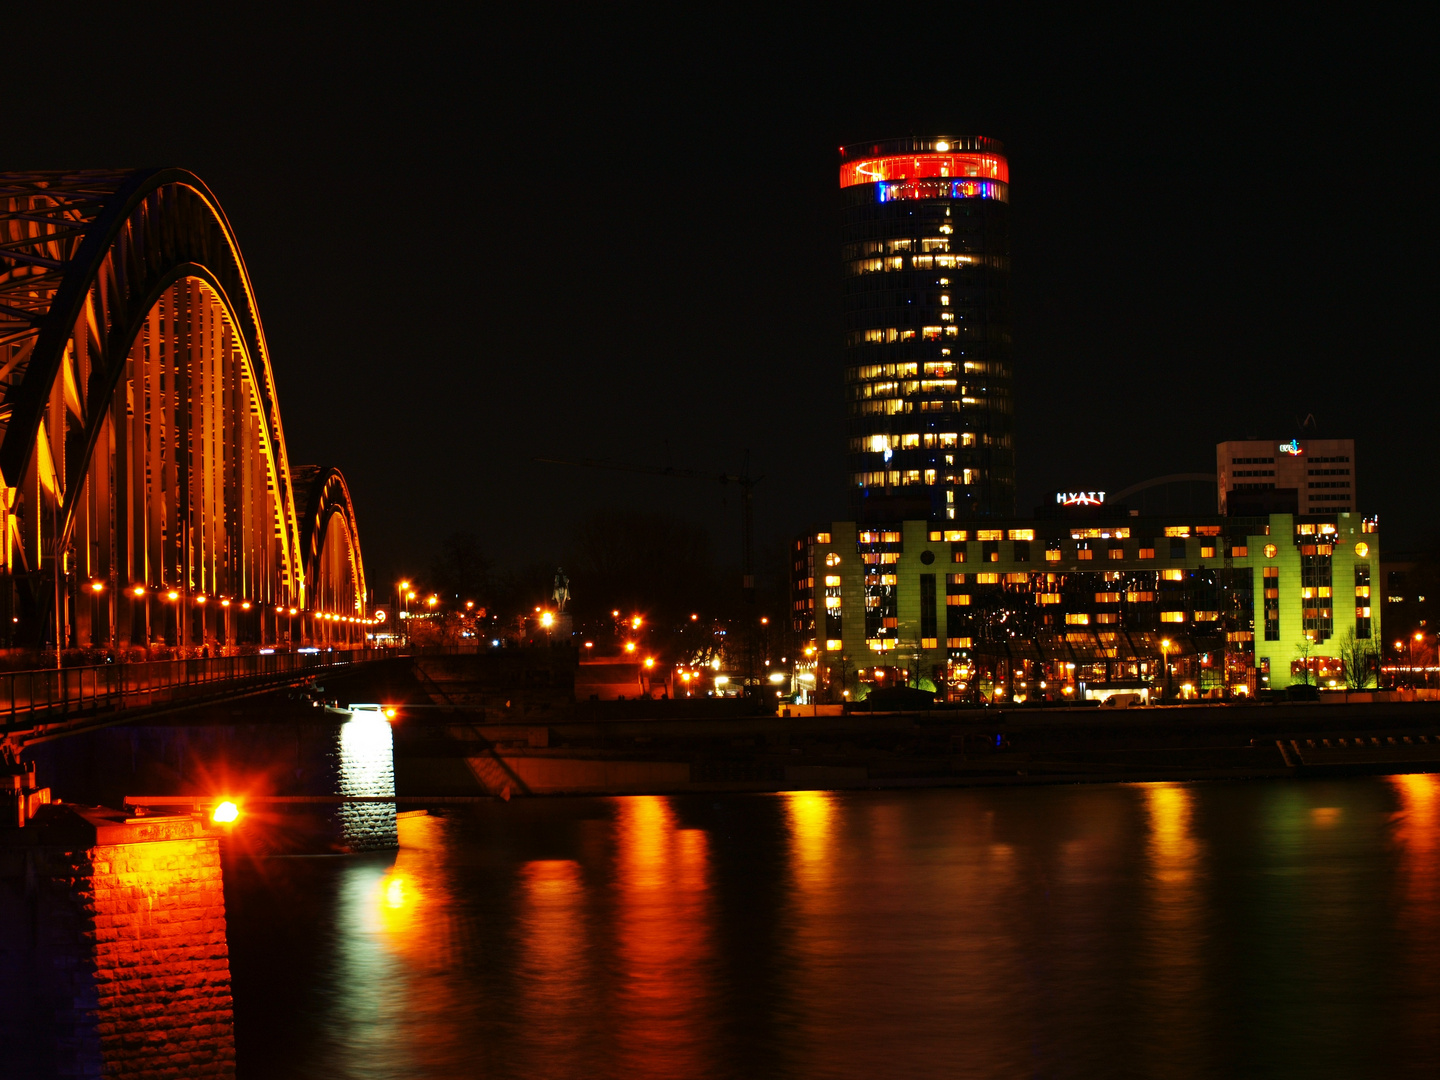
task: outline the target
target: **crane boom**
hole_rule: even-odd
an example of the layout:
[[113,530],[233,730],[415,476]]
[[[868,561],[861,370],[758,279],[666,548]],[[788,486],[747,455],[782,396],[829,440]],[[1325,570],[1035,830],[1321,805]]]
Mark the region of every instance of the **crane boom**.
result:
[[686,479],[712,480],[721,484],[737,483],[742,489],[742,589],[746,600],[753,603],[755,596],[755,577],[753,567],[753,489],[764,477],[752,477],[749,472],[749,456],[747,451],[745,471],[741,476],[690,469],[640,465],[589,458],[581,459],[533,458],[535,462],[629,472]]

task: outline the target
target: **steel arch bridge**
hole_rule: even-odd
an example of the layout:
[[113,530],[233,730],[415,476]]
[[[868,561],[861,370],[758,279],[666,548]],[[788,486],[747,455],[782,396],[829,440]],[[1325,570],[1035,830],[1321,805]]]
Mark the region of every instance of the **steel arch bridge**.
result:
[[337,470],[289,465],[269,352],[252,285],[232,230],[215,197],[198,177],[182,169],[0,173],[0,645],[228,647],[290,640],[360,641],[366,614],[363,566],[348,488]]

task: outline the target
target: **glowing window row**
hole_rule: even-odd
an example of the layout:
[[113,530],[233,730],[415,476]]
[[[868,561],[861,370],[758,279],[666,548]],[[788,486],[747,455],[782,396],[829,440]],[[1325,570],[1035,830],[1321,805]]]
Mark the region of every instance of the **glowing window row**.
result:
[[855,487],[890,487],[920,485],[932,486],[941,483],[953,485],[970,485],[978,482],[979,471],[966,468],[952,473],[941,474],[935,469],[918,469],[863,472],[853,474]]
[[[941,229],[945,236],[920,238],[898,238],[863,241],[846,245],[843,258],[850,259],[900,254],[927,253],[949,253],[952,240],[948,237],[953,230],[947,222]],[[964,263],[980,261],[983,257],[961,254],[958,258]]]
[[851,440],[852,449],[863,452],[881,452],[898,449],[974,447],[978,437],[973,433],[942,432],[938,433],[910,433],[898,435],[875,435],[860,437]]
[[964,394],[968,388],[960,385],[956,378],[933,378],[898,381],[876,381],[853,384],[851,388],[851,398],[856,399],[869,399],[897,393],[909,394],[945,391],[954,392],[958,388],[960,393]]
[[[987,398],[964,397],[957,399],[921,400],[917,402],[896,398],[852,402],[850,412],[855,415],[899,415],[915,413],[939,413],[960,411],[966,408],[986,407],[989,403]],[[1001,412],[1008,412],[1007,404],[1003,399],[994,406]]]
[[[1035,534],[1033,529],[1015,529],[1009,530],[981,529],[975,531],[974,539],[980,541],[996,541],[1006,538],[1013,540],[1034,540]],[[963,542],[971,539],[970,530],[929,530],[928,539],[933,542]]]
[[942,337],[958,337],[959,329],[954,324],[944,326],[924,326],[920,330],[893,328],[879,328],[850,332],[847,337],[847,345],[852,346],[867,344],[881,344],[919,340],[938,340]]
[[[990,371],[991,365],[982,361],[966,361],[962,363],[951,360],[910,362],[862,365],[852,369],[847,376],[850,381],[886,378],[912,378],[922,374],[928,376],[943,377],[962,372],[968,374],[975,373],[984,374]],[[949,349],[942,350],[942,356],[949,356]]]
[[972,256],[951,254],[870,257],[852,260],[845,264],[848,276],[899,271],[907,269],[907,258],[909,267],[916,270],[943,269],[963,269],[967,267],[982,265],[981,260]]

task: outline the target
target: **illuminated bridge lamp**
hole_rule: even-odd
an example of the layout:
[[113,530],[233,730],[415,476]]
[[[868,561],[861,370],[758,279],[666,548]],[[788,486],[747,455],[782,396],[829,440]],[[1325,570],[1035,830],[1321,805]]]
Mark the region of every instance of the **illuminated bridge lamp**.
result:
[[179,592],[175,590],[170,590],[167,594],[167,599],[171,601],[176,601],[179,597]]
[[631,641],[627,641],[624,646],[626,653],[634,653],[637,647],[635,642]]
[[251,602],[247,601],[242,601],[241,608],[246,611],[251,610]]
[[227,607],[231,606],[231,601],[227,598],[223,598],[221,602],[222,607]]
[[131,590],[133,596],[140,597],[146,593],[144,587],[140,585],[136,585]]
[[102,592],[105,586],[103,582],[98,580],[91,583],[90,586],[91,590],[97,593]]
[[204,605],[207,601],[207,597],[202,594],[197,596],[195,601],[197,605]]
[[655,664],[655,661],[653,657],[647,657],[644,661],[644,666],[648,669],[653,668]]
[[215,805],[211,814],[212,821],[219,824],[234,824],[238,819],[241,813],[236,803],[229,800],[224,800]]
[[392,706],[388,707],[385,707],[383,711],[387,720],[393,720],[397,714],[397,710]]

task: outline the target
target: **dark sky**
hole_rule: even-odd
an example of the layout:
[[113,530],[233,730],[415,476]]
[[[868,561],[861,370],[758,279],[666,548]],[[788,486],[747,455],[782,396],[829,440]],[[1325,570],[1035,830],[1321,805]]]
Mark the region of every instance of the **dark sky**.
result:
[[340,464],[353,488],[372,582],[423,565],[442,534],[474,528],[502,564],[559,556],[574,518],[603,503],[671,510],[709,525],[724,556],[738,543],[738,506],[733,489],[532,464],[533,455],[586,456],[737,471],[752,451],[762,535],[777,539],[842,511],[836,145],[908,133],[984,134],[1004,140],[1011,159],[1020,507],[1058,488],[1110,488],[1169,472],[1212,469],[1217,439],[1290,432],[1310,412],[1324,434],[1359,439],[1361,508],[1380,513],[1390,546],[1418,541],[1440,525],[1433,489],[1435,414],[1436,97],[1424,26],[1319,8],[1223,15],[1209,5],[1139,5],[1105,16],[1078,7],[1061,17],[1024,5],[866,5],[773,9],[476,4],[463,13],[417,4],[220,15],[201,6],[33,5],[9,13],[1,168],[185,165],[203,176],[226,207],[255,282],[274,361],[291,461]]

